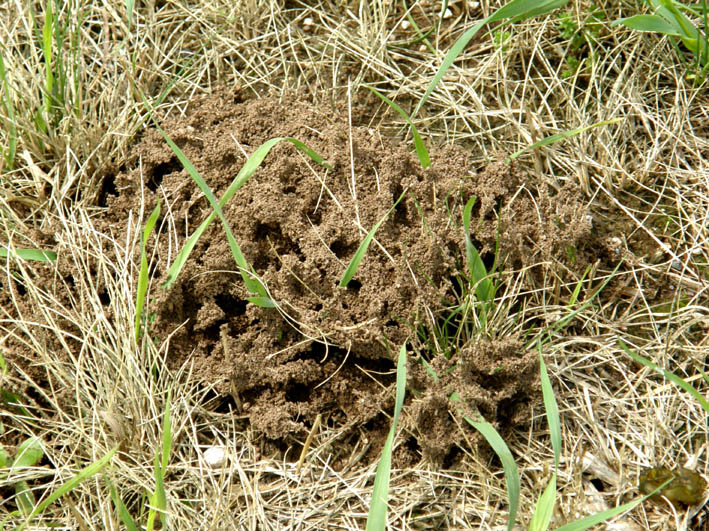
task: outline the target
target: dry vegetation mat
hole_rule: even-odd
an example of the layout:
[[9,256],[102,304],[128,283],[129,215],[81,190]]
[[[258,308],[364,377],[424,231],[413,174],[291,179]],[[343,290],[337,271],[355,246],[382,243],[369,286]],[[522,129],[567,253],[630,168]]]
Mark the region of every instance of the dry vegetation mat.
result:
[[509,3],[419,2],[255,2],[141,5],[121,1],[89,6],[76,2],[0,6],[0,149],[0,519],[2,526],[59,525],[84,528],[251,529],[434,529],[587,528],[571,522],[618,507],[613,529],[700,529],[706,526],[707,400],[709,121],[707,86],[706,10],[672,1],[574,3],[513,1]]

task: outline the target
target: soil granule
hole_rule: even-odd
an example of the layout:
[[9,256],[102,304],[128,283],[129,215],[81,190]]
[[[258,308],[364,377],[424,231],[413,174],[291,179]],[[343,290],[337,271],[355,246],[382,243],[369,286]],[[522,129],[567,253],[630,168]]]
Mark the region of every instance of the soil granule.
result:
[[[435,353],[431,322],[442,323],[461,303],[462,286],[468,286],[462,214],[466,201],[475,196],[470,237],[488,268],[496,261],[505,271],[526,270],[524,282],[532,289],[541,285],[544,273],[530,266],[552,261],[581,272],[591,260],[583,254],[591,229],[580,192],[569,186],[560,190],[534,181],[502,161],[474,169],[465,150],[449,146],[431,151],[432,166],[424,170],[405,144],[396,145],[368,127],[348,127],[347,109],[317,107],[298,94],[244,101],[239,90],[223,89],[192,103],[183,116],[162,121],[162,128],[188,157],[217,198],[222,196],[247,159],[261,144],[274,137],[295,137],[320,154],[332,169],[324,168],[284,140],[272,149],[252,178],[224,205],[223,213],[244,255],[280,309],[254,306],[232,256],[223,225],[216,219],[199,240],[170,291],[152,290],[148,304],[151,337],[169,341],[168,362],[174,369],[190,361],[196,378],[214,385],[217,392],[232,396],[239,414],[248,415],[252,430],[285,447],[306,435],[318,413],[328,425],[385,433],[390,420],[382,412],[393,405],[394,360],[402,343],[409,349],[409,397],[415,397],[408,424],[423,454],[441,463],[459,440],[446,394],[457,388],[465,402],[500,429],[528,420],[530,402],[538,400],[537,357],[525,351],[520,337],[481,338],[444,353]],[[105,178],[101,200],[108,208],[100,228],[105,233],[119,234],[133,212],[150,212],[160,198],[162,234],[149,240],[148,248],[158,247],[152,273],[164,283],[169,265],[162,257],[172,256],[213,209],[158,131],[147,130],[119,174]],[[337,287],[346,267],[368,231],[406,194],[381,225],[348,288]],[[422,357],[443,377],[434,385],[421,365]]]

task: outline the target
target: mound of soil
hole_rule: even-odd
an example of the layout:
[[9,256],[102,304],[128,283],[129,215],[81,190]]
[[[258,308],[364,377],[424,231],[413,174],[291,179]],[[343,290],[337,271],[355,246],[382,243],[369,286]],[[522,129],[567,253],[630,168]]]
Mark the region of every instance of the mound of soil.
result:
[[[279,306],[268,309],[245,302],[250,297],[232,257],[223,226],[217,219],[202,236],[170,291],[153,290],[147,311],[155,316],[149,332],[161,340],[169,337],[168,362],[175,368],[190,360],[197,378],[215,384],[218,391],[232,397],[255,431],[285,444],[306,434],[319,413],[332,425],[385,431],[389,421],[380,412],[393,404],[394,359],[405,341],[410,352],[410,387],[419,394],[413,416],[423,454],[440,462],[460,440],[449,417],[448,391],[454,384],[465,400],[500,428],[529,419],[528,404],[538,398],[536,355],[525,352],[519,338],[489,339],[461,347],[451,360],[431,352],[433,321],[442,322],[461,301],[461,285],[467,285],[462,212],[467,200],[476,196],[470,235],[488,268],[494,263],[496,245],[505,270],[520,269],[551,259],[568,262],[568,248],[575,248],[572,267],[584,265],[583,244],[591,229],[580,194],[570,188],[559,190],[532,183],[514,168],[499,161],[477,172],[465,151],[453,146],[431,151],[432,167],[423,170],[414,154],[365,127],[348,127],[347,109],[315,107],[298,94],[244,101],[238,91],[224,89],[192,103],[184,116],[163,121],[162,127],[194,165],[216,196],[221,197],[252,152],[272,137],[295,137],[322,155],[332,169],[318,165],[287,141],[275,146],[255,174],[223,208],[225,217],[248,262]],[[160,200],[163,206],[158,228],[165,222],[172,232],[150,240],[149,247],[159,246],[157,257],[171,257],[213,209],[157,130],[147,130],[122,172],[105,180],[102,199],[108,207],[102,230],[116,235],[142,205],[148,213]],[[367,232],[386,215],[353,280],[343,289],[337,285]],[[435,386],[416,358],[423,355],[443,377]],[[169,263],[154,263],[154,274],[164,283]],[[533,267],[526,275],[530,286],[541,280]],[[403,193],[403,199],[387,214]]]

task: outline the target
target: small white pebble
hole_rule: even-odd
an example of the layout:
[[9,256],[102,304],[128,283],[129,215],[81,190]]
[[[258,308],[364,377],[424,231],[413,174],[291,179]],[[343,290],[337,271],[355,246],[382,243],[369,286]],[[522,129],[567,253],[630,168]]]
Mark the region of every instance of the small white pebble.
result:
[[470,2],[468,5],[470,9],[476,9],[480,7],[480,2],[472,1],[474,2]]
[[591,227],[592,229],[593,225],[593,216],[589,214],[587,215],[586,216],[586,220]]
[[314,21],[313,18],[309,17],[306,17],[303,21],[303,27],[306,29],[310,29],[314,25]]
[[427,50],[427,48],[425,44],[421,44],[419,48],[419,52],[426,52]]
[[448,19],[453,17],[453,15],[452,11],[448,8],[444,11],[443,19]]
[[400,24],[400,28],[403,30],[407,30],[411,25],[409,21],[407,20],[403,20]]
[[226,452],[224,448],[219,446],[209,446],[203,453],[203,457],[206,464],[211,468],[217,468],[222,467],[226,459]]

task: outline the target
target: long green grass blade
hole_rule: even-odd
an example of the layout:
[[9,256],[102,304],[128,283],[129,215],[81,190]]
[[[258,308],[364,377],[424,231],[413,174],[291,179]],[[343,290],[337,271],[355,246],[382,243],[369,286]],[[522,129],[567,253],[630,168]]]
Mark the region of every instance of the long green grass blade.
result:
[[406,381],[406,345],[404,344],[400,349],[397,363],[396,382],[396,393],[394,414],[391,427],[383,448],[381,458],[378,465],[374,483],[372,498],[366,526],[366,531],[384,531],[386,527],[387,504],[392,454],[392,449],[399,417],[404,404]]
[[479,301],[484,302],[490,302],[494,297],[495,288],[492,281],[489,277],[487,270],[477,250],[473,245],[470,236],[470,222],[471,212],[476,199],[475,197],[471,197],[464,208],[463,219],[465,234],[466,256],[471,277],[471,280],[476,287],[476,296]]
[[707,414],[709,414],[709,403],[702,394],[691,385],[681,378],[670,371],[663,369],[651,361],[636,353],[629,349],[629,348],[622,339],[618,338],[618,342],[622,349],[632,358],[637,362],[657,372],[670,381],[694,397],[700,404]]
[[346,287],[355,274],[376,232],[403,198],[407,192],[406,189],[382,218],[374,226],[365,237],[349,264],[339,284],[339,287]]
[[249,291],[262,297],[267,297],[267,294],[263,286],[248,273],[252,271],[235,239],[228,223],[223,214],[222,210],[213,193],[191,162],[184,154],[181,150],[160,127],[156,125],[157,128],[163,136],[166,142],[176,155],[185,169],[206,196],[216,214],[222,222],[232,254],[241,271],[240,272],[243,280]]
[[[286,137],[284,138],[274,138],[267,141],[253,152],[226,191],[217,206],[223,207],[228,201],[248,180],[254,174],[270,151],[275,145],[282,141],[286,141],[291,143],[306,154],[317,163],[331,170],[331,167],[320,155],[295,138]],[[187,240],[168,271],[168,279],[163,285],[163,289],[168,290],[173,285],[197,242],[207,228],[218,214],[216,208]],[[240,257],[237,263],[242,270],[242,277],[248,279],[247,286],[251,286],[250,291],[265,299],[269,299],[263,287],[247,273],[250,269],[244,257],[239,253]]]
[[[412,117],[418,113],[447,71],[467,45],[470,40],[476,35],[481,28],[490,23],[510,19],[516,21],[547,13],[565,5],[569,0],[513,0],[485,19],[481,20],[463,34],[454,44],[446,55],[442,63],[422,98],[417,105]],[[499,26],[502,28],[506,23]]]
[[155,208],[154,208],[145,225],[141,241],[141,248],[140,257],[141,263],[138,280],[136,300],[135,333],[136,342],[139,339],[141,331],[141,323],[148,285],[148,265],[146,249],[145,247],[148,240],[153,231],[161,210],[161,205],[159,199]]
[[57,255],[55,252],[47,250],[31,249],[14,249],[10,254],[7,248],[0,247],[0,258],[5,258],[11,255],[27,260],[43,262],[47,263],[56,261]]
[[509,507],[509,512],[507,528],[510,531],[513,529],[519,504],[519,500],[521,485],[518,469],[511,452],[502,438],[492,425],[484,421],[474,421],[466,416],[462,417],[483,435],[498,456],[503,465],[507,488]]
[[562,442],[561,431],[560,418],[558,406],[544,360],[542,353],[541,340],[538,344],[540,367],[540,377],[546,414],[554,456],[554,468],[558,469],[560,459]]
[[51,109],[51,99],[54,88],[54,76],[52,68],[52,36],[54,23],[54,19],[51,5],[51,1],[47,1],[43,28],[42,33],[42,49],[44,61],[45,73],[45,89],[44,100],[45,106],[44,110],[47,121],[48,121]]
[[118,450],[118,445],[117,445],[103,457],[97,461],[87,466],[70,479],[37,505],[35,507],[24,523],[19,528],[20,531],[24,530],[35,516],[44,512],[49,506],[72,490],[81,483],[102,470],[110,461]]
[[8,170],[13,170],[16,152],[18,138],[14,104],[12,96],[10,92],[10,86],[7,79],[5,65],[2,52],[0,55],[0,83],[2,83],[3,95],[2,103],[8,118],[8,123],[6,123],[6,130],[8,134],[8,146],[6,151],[4,151],[3,156]]
[[540,365],[540,376],[547,419],[554,456],[554,472],[550,481],[542,495],[538,499],[530,525],[530,531],[546,531],[552,519],[556,495],[556,482],[561,451],[561,430],[558,406],[544,360],[540,340],[538,344]]
[[422,139],[408,114],[398,105],[382,94],[374,88],[367,85],[363,85],[403,117],[410,127],[414,138],[415,149],[422,168],[427,168],[431,166],[431,163],[429,154]]
[[147,528],[152,530],[155,523],[156,515],[158,516],[163,525],[165,525],[167,502],[164,484],[165,473],[168,465],[172,442],[171,422],[170,415],[171,391],[168,391],[163,420],[162,434],[163,432],[161,451],[155,458],[154,469],[154,476],[156,484],[155,491],[151,499],[151,506],[148,518]]
[[626,512],[631,510],[648,499],[652,496],[659,492],[674,479],[670,479],[661,485],[651,493],[643,497],[614,508],[591,515],[560,527],[555,531],[584,531],[592,527],[600,524],[612,518],[614,518]]
[[516,159],[521,155],[530,150],[555,143],[562,140],[566,140],[591,129],[608,125],[622,121],[622,118],[615,118],[617,119],[606,120],[587,126],[556,134],[547,137],[533,144],[522,149],[507,157],[506,162],[509,162]]
[[115,506],[117,507],[120,518],[128,531],[139,531],[139,527],[115,489],[108,479],[107,479],[110,489],[111,496]]

